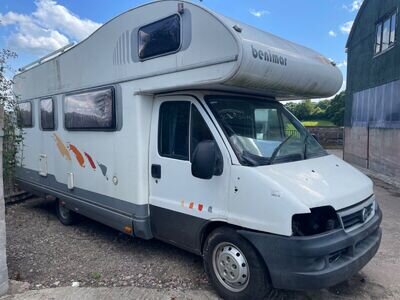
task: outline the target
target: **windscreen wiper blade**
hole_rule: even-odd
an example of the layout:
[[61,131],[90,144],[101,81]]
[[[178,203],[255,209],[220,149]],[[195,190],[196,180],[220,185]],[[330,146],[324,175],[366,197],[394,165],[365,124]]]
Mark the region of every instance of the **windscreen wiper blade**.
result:
[[270,159],[269,162],[270,165],[273,164],[273,163],[277,156],[280,150],[294,135],[295,134],[292,134],[288,137],[282,142],[278,146],[274,151],[272,154]]

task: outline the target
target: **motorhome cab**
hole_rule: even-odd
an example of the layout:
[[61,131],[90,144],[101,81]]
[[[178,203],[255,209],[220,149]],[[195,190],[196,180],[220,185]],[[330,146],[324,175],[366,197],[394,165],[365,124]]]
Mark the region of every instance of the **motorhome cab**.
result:
[[62,223],[71,225],[76,214],[81,214],[136,237],[147,239],[156,238],[203,256],[206,272],[220,295],[225,298],[242,299],[262,298],[271,287],[297,290],[325,288],[345,280],[360,270],[377,252],[381,237],[381,213],[375,198],[371,180],[343,161],[327,153],[299,122],[285,109],[279,100],[329,97],[336,93],[342,85],[342,74],[331,62],[316,52],[184,1],[157,1],[131,10],[111,20],[78,45],[63,49],[22,69],[15,79],[15,91],[20,101],[21,120],[25,133],[22,163],[17,171],[19,185],[40,195],[54,195],[57,199],[57,213]]

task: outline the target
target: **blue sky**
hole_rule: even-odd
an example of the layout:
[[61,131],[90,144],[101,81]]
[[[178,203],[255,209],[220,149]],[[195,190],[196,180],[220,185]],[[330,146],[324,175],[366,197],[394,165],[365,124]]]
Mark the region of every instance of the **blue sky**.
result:
[[[126,0],[25,0],[1,0],[0,9],[0,48],[10,48],[18,53],[18,57],[11,65],[16,68],[20,67],[72,41],[79,41],[89,34],[104,22],[125,11],[138,5],[150,1]],[[243,1],[221,0],[204,0],[202,4],[220,13],[316,50],[336,62],[346,76],[346,61],[345,46],[351,26],[360,6],[362,0],[249,0]]]

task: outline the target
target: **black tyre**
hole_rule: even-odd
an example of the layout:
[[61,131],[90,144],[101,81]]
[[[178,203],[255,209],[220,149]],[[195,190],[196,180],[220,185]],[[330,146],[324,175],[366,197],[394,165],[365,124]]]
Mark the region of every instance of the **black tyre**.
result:
[[223,299],[264,299],[271,290],[271,286],[267,269],[264,263],[254,249],[251,244],[242,237],[234,230],[228,227],[222,227],[213,231],[207,238],[203,250],[204,267],[210,281]]
[[72,211],[65,207],[65,203],[62,200],[58,199],[56,201],[56,210],[57,216],[60,221],[62,224],[67,226],[75,224],[77,221],[78,217],[76,213]]

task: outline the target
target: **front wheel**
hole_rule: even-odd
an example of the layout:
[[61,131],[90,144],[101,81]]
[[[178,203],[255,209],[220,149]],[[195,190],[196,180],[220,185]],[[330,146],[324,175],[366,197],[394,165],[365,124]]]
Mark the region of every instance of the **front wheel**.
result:
[[58,199],[57,198],[56,205],[56,210],[57,216],[60,221],[62,224],[67,226],[75,224],[77,221],[77,214],[65,207],[65,203],[62,200]]
[[234,230],[230,228],[223,227],[215,230],[208,236],[203,249],[204,266],[208,277],[221,297],[225,299],[264,299],[271,289],[267,270],[264,263],[248,241],[247,241]]

